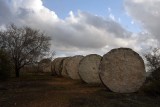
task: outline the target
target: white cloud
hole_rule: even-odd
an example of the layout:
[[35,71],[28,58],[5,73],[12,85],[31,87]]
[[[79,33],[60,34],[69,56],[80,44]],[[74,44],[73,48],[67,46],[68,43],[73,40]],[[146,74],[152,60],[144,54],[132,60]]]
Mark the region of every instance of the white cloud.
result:
[[108,10],[109,13],[113,10],[109,7]]
[[132,24],[136,23],[132,20],[131,23]]
[[115,21],[115,16],[113,14],[109,14],[109,18]]
[[152,36],[159,40],[160,40],[160,35],[159,37],[160,32],[159,27],[160,29],[160,0],[125,0],[125,8],[128,13],[135,21],[136,22],[137,22],[145,29],[143,30],[149,31],[147,32],[151,34],[151,36]]
[[118,18],[118,22],[121,23],[121,18]]
[[[145,47],[149,45],[155,41],[151,41],[152,38],[146,36],[144,39],[144,35],[137,35],[128,31],[125,29],[117,22],[108,18],[105,18],[88,13],[80,11],[79,10],[76,14],[71,11],[70,13],[69,11],[69,17],[64,18],[66,19],[61,19],[57,16],[55,12],[50,10],[46,7],[43,4],[42,0],[0,0],[0,25],[9,24],[7,23],[14,22],[15,24],[22,25],[27,25],[33,27],[37,29],[40,29],[53,38],[52,44],[52,48],[56,51],[57,55],[62,56],[68,55],[82,54],[84,55],[92,53],[103,54],[110,50],[111,48],[120,47],[129,47],[135,49],[136,51],[140,51],[143,47]],[[131,3],[126,3],[129,4]]]

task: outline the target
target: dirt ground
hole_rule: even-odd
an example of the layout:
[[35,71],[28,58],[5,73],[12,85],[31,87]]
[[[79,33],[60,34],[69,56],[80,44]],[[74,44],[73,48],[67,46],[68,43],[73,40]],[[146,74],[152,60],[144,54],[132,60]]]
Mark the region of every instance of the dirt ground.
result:
[[47,75],[35,75],[33,76],[24,76],[26,77],[21,76],[20,78],[12,78],[9,80],[5,82],[0,82],[0,107],[160,107],[160,97],[151,97],[141,93],[124,94],[120,94],[111,92],[104,87],[103,85],[99,86],[90,85],[86,84],[81,81],[69,79],[70,78],[65,78]]

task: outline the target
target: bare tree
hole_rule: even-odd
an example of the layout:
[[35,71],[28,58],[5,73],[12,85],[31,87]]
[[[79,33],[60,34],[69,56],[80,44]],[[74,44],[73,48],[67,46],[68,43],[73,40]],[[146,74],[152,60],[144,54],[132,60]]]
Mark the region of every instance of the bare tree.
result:
[[148,70],[152,72],[153,71],[154,71],[160,67],[160,49],[158,48],[152,48],[151,51],[145,54],[144,55],[146,59],[148,68],[150,69]]
[[51,50],[45,54],[47,55],[40,59],[48,59],[53,60],[53,59],[56,54],[57,53],[53,50]]
[[5,31],[0,31],[0,48],[4,49],[9,53],[14,64],[15,71],[16,77],[19,77],[19,73],[21,68],[25,66],[24,65],[30,64],[37,60],[41,57],[45,55],[48,50],[49,52],[49,47],[50,45],[49,40],[50,42],[50,37],[47,36],[43,33],[38,30],[33,29],[29,27],[18,27],[13,24],[12,24],[8,26]]

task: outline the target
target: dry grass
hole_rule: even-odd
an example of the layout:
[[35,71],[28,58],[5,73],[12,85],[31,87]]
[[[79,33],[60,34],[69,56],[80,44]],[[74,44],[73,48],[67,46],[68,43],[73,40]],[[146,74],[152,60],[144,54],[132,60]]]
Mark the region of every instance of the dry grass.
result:
[[151,98],[150,97],[146,95],[141,93],[123,94],[119,94],[107,91],[104,86],[96,86],[84,84],[83,82],[79,81],[77,81],[65,78],[56,77],[52,77],[47,74],[48,75],[31,75],[23,76],[19,79],[13,78],[10,80],[6,82],[1,82],[0,85],[0,107],[154,107],[160,107],[160,99],[159,97]]

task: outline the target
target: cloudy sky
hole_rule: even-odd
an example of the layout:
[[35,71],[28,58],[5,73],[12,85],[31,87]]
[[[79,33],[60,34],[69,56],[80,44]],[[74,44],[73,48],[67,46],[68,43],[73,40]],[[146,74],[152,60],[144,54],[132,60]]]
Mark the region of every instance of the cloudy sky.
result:
[[158,46],[158,42],[160,39],[159,33],[160,35],[160,0],[91,0],[31,0],[0,0],[0,28],[2,28],[6,25],[10,23],[14,23],[19,26],[29,26],[34,28],[39,29],[44,32],[48,35],[52,37],[52,42],[51,50],[56,51],[56,56],[70,56],[80,54],[84,55],[89,54],[98,54],[103,55],[111,49],[121,47],[127,47],[131,48],[140,53],[148,49],[152,46],[154,47]]

